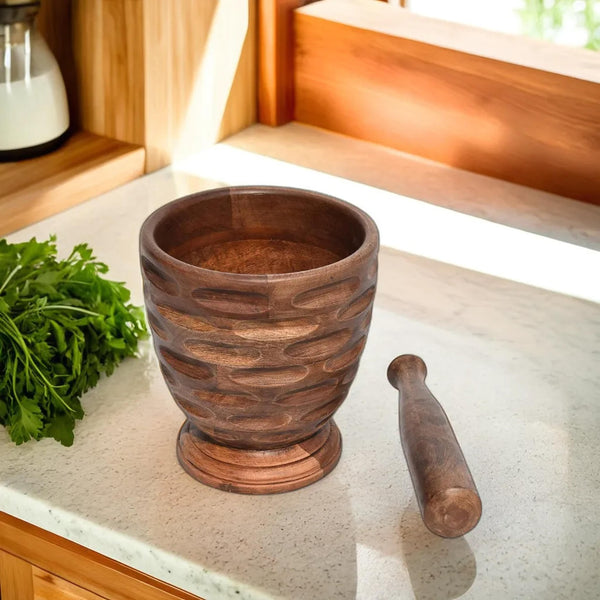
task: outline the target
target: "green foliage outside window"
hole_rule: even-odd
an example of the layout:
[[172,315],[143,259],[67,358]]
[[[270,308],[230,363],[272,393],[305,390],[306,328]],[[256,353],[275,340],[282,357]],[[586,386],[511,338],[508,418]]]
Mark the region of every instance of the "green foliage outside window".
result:
[[519,12],[523,25],[524,33],[533,37],[553,41],[559,41],[565,34],[566,30],[579,30],[587,36],[587,40],[582,40],[582,47],[598,51],[600,50],[600,0],[523,0],[523,7]]

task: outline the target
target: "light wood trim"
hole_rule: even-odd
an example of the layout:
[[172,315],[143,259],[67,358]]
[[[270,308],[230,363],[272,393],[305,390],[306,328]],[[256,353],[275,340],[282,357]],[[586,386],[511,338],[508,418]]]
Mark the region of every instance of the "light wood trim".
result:
[[27,562],[0,549],[0,596],[2,600],[34,600],[32,573],[32,566]]
[[93,593],[111,600],[199,600],[199,598],[95,552],[4,513],[0,512],[0,549],[6,550],[15,556],[51,574],[66,580]]
[[375,31],[395,37],[404,38],[468,54],[487,58],[502,62],[600,83],[600,53],[582,49],[571,48],[523,36],[512,35],[422,15],[374,0],[323,0],[315,4],[302,7],[297,11],[363,29]]
[[140,147],[87,133],[80,132],[75,134],[59,149],[42,157],[18,162],[0,164],[0,235],[6,234],[66,209],[91,197],[101,194],[142,175],[144,171],[144,150]]
[[315,0],[258,0],[258,121],[266,125],[279,126],[292,120],[294,115],[294,92],[293,11],[297,8],[305,5]]
[[145,126],[145,142],[147,150],[146,170],[151,171],[170,163],[172,159],[190,154],[210,145],[256,122],[256,0],[144,0],[144,69],[146,74],[144,95],[146,119]]
[[[193,90],[195,77],[202,62],[207,39],[218,4],[212,0],[199,3],[194,0],[179,0],[176,12],[171,0],[146,0],[144,8],[144,61],[143,68],[148,74],[146,81],[145,106],[148,117],[146,131],[147,137],[146,142],[148,149],[147,172],[169,163],[175,151]],[[212,107],[204,106],[204,111],[210,111]]]
[[401,18],[403,11],[375,2],[351,4],[358,12],[352,19],[371,23],[377,15],[386,15],[385,33],[348,24],[333,17],[337,8],[346,13],[342,2],[325,0],[295,12],[296,41],[295,118],[299,121],[388,146],[464,169],[590,202],[600,203],[600,87],[595,83],[512,64],[390,35],[391,19]]
[[38,28],[57,60],[64,80],[67,93],[71,123],[74,128],[79,128],[79,99],[77,93],[76,71],[72,46],[72,19],[71,0],[51,0],[41,2],[36,24]]
[[142,27],[144,3],[137,0],[122,0],[107,2],[99,0],[72,3],[72,21],[73,51],[76,67],[77,92],[80,107],[79,126],[86,131],[138,145],[144,145],[145,139],[144,84],[145,85],[143,55],[144,32]]
[[256,0],[92,0],[72,1],[71,12],[80,127],[86,131],[146,147],[146,173],[169,164],[176,157],[196,152],[256,122]]
[[[256,92],[258,83],[257,66],[258,27],[257,8],[258,0],[247,0],[247,13],[246,34],[241,47],[236,72],[229,88],[228,97],[221,119],[217,135],[211,142],[220,141],[240,131],[257,122],[258,101]],[[240,10],[237,3],[238,8],[235,14],[245,16],[245,9]]]
[[77,586],[65,580],[37,567],[31,567],[33,579],[34,600],[104,600],[104,598],[79,586]]

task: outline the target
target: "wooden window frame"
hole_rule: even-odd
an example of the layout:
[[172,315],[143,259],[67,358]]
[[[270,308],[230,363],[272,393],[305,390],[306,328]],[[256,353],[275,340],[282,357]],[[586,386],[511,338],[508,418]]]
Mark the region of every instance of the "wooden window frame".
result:
[[[377,2],[345,3],[360,13],[355,17],[335,0],[258,0],[258,114],[260,123],[276,126],[295,120],[394,148],[452,166],[600,205],[600,67],[600,56],[588,51],[557,47],[550,43],[489,32],[457,24],[448,24]],[[463,32],[456,47],[447,32]],[[573,74],[569,68],[581,57],[578,71]]]

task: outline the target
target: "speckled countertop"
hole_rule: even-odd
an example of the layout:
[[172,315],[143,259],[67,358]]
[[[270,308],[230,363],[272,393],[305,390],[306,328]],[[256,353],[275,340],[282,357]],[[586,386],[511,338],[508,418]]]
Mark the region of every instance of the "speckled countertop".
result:
[[[50,439],[15,447],[0,430],[0,509],[207,599],[364,600],[474,598],[592,598],[600,594],[600,305],[395,250],[383,249],[380,256],[380,278],[371,332],[354,386],[336,418],[344,439],[343,457],[334,472],[314,485],[292,493],[260,497],[229,494],[198,484],[180,469],[175,456],[175,441],[182,419],[163,382],[149,343],[143,345],[141,358],[128,361],[84,397],[85,419],[77,425],[74,447],[64,448]],[[478,527],[462,539],[444,540],[429,533],[421,522],[398,438],[396,391],[386,382],[386,366],[395,355],[408,352],[422,355],[429,367],[428,383],[450,417],[482,497],[484,512]],[[217,185],[183,170],[167,168],[10,236],[13,241],[56,233],[64,253],[77,242],[88,241],[101,259],[111,265],[110,277],[127,282],[138,304],[142,300],[137,260],[137,234],[143,218],[159,205],[188,192]]]

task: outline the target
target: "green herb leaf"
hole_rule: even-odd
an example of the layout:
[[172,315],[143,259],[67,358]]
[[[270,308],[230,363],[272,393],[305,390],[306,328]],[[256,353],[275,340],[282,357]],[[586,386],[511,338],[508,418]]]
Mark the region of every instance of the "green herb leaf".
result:
[[44,434],[49,437],[53,437],[57,441],[58,441],[65,446],[72,446],[74,439],[74,434],[75,418],[69,415],[63,414],[54,417],[47,425],[44,431]]
[[33,399],[23,398],[17,404],[17,409],[10,417],[9,432],[11,437],[15,443],[19,444],[32,438],[37,440],[41,433],[43,426],[42,413],[40,408]]
[[79,398],[97,383],[102,375],[110,375],[123,359],[136,354],[139,340],[148,337],[142,308],[128,304],[130,294],[125,285],[102,278],[109,268],[104,263],[98,262],[87,244],[77,244],[66,260],[57,260],[56,237],[50,237],[48,241],[38,242],[35,238],[23,243],[9,244],[5,239],[0,239],[0,424],[6,426],[13,441],[19,444],[31,439],[51,437],[67,446],[73,443],[75,422],[84,416]]

